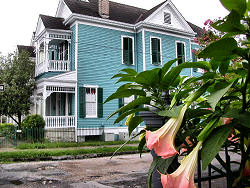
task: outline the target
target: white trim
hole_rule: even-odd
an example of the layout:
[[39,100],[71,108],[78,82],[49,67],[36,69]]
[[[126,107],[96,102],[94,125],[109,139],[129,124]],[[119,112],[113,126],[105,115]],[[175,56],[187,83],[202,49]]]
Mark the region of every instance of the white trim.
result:
[[[158,66],[162,65],[162,39],[159,37],[154,36],[150,36],[150,53],[151,61],[151,65]],[[152,59],[152,54],[153,56],[152,49],[152,39],[154,38],[161,40],[160,41],[160,57],[161,63],[157,65],[153,64]]]
[[183,26],[188,33],[192,32],[190,31],[194,32],[187,22],[186,21],[185,19],[179,11],[171,1],[172,0],[167,0],[166,2],[155,11],[147,18],[143,21],[145,22],[149,22],[149,20],[153,17],[162,9],[168,4],[169,4],[170,8],[172,8],[174,12],[177,16],[176,18],[183,24]]
[[76,20],[83,22],[93,23],[98,24],[102,27],[104,27],[104,25],[109,26],[118,27],[120,31],[120,29],[126,29],[131,31],[132,33],[134,29],[134,24],[130,24],[122,22],[115,21],[107,19],[100,18],[91,16],[83,15],[74,13],[70,15],[64,22],[65,25],[69,24],[71,25]]
[[79,27],[77,26],[79,26],[77,21],[76,20],[75,27],[75,70],[77,70],[78,64],[78,37]]
[[126,66],[131,66],[135,65],[135,48],[134,37],[132,36],[125,35],[121,35],[121,46],[122,60],[122,64],[127,65],[123,63],[123,59],[124,61],[123,56],[123,39],[126,38],[131,38],[132,40],[132,45],[133,59],[133,64],[129,65]]
[[[185,61],[184,61],[185,63],[187,59],[186,55],[187,56],[186,42],[182,41],[175,41],[176,54],[176,58],[178,58],[177,45],[177,43],[183,43],[184,45],[185,51],[184,49],[185,53]],[[176,63],[176,66],[178,66],[178,60]]]
[[83,87],[88,88],[99,88],[99,86],[98,85],[94,85],[84,84]]
[[75,107],[74,114],[76,119],[75,120],[75,142],[77,142],[77,134],[78,120],[78,86],[76,81],[75,86],[75,96],[74,94],[75,98]]
[[142,29],[142,45],[143,59],[143,71],[146,71],[146,52],[145,45],[146,47],[145,42],[145,31],[146,30]]

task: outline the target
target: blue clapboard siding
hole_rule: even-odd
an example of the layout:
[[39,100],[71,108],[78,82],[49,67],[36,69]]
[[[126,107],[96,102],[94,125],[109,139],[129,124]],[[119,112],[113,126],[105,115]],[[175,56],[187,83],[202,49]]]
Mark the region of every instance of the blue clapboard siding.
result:
[[[156,37],[161,38],[162,44],[162,59],[163,65],[167,62],[176,58],[177,57],[176,50],[176,41],[178,41],[185,42],[186,50],[186,61],[191,61],[190,52],[190,43],[188,39],[177,37],[169,35],[162,34],[145,31],[145,41],[146,51],[145,49],[146,55],[146,69],[149,70],[154,69],[152,68],[163,67],[160,65],[152,65],[151,62],[151,54],[150,41],[150,37]],[[186,69],[182,71],[182,75],[186,75],[189,76],[190,74],[190,69]]]
[[[110,81],[110,78],[124,68],[131,68],[136,69],[136,61],[134,66],[129,66],[122,64],[121,35],[135,37],[133,33],[126,32],[91,26],[83,25],[79,24],[78,63],[77,73],[78,79],[78,87],[81,87],[85,84],[93,85],[97,85],[103,89],[103,98],[104,100],[115,91],[119,85],[115,85],[115,79]],[[104,105],[103,112],[103,118],[79,118],[79,107],[78,110],[78,129],[87,126],[102,126],[109,127],[114,126],[113,123],[115,119],[115,117],[108,120],[105,119],[113,112],[118,109],[118,100],[114,100]],[[135,61],[137,60],[137,56],[135,54]],[[78,96],[78,102],[79,100],[79,94]],[[120,125],[114,125],[119,127]]]

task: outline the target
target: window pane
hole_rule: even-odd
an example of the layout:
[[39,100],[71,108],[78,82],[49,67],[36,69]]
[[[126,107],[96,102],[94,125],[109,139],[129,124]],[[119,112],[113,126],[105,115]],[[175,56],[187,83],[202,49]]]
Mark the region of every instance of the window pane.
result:
[[85,95],[86,101],[86,116],[94,117],[97,116],[97,95],[96,88],[86,88],[86,97]]
[[160,45],[160,39],[156,38],[152,38],[151,41],[151,43],[152,47],[151,45],[152,53],[151,51],[152,55],[152,64],[159,65],[157,64],[161,64],[161,60]]
[[183,43],[177,43],[177,58],[182,58],[178,60],[178,64],[182,64],[181,63],[185,62],[185,47]]
[[123,40],[123,63],[128,65],[132,65],[133,63],[133,42],[132,38],[124,37]]

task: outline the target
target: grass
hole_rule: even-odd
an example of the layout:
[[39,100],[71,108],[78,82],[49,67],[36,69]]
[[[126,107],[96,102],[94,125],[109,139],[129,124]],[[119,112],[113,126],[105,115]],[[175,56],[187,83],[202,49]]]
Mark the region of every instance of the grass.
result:
[[[116,145],[120,145],[124,143],[124,141],[114,141],[110,142],[96,141],[93,141],[89,142],[74,143],[68,142],[58,142],[50,143],[52,142],[36,143],[27,143],[21,144],[16,147],[18,149],[24,150],[25,149],[41,149],[58,148],[62,148],[77,147],[94,146],[101,146]],[[138,141],[130,141],[129,144],[137,144],[140,142]]]
[[[33,150],[25,151],[3,152],[0,153],[0,162],[5,163],[7,162],[20,161],[48,160],[52,157],[69,155],[74,156],[90,154],[105,154],[105,156],[110,156],[119,148],[117,147],[98,147],[100,148],[86,149],[64,150]],[[135,146],[125,146],[118,151],[120,152],[132,152],[137,151],[137,147]]]

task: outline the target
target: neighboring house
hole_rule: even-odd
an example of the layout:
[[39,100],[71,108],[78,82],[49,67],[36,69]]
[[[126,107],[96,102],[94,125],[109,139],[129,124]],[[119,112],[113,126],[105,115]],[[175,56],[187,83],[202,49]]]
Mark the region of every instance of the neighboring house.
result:
[[[34,107],[33,112],[42,115],[46,122],[46,129],[56,131],[67,128],[72,129],[74,140],[83,140],[89,136],[108,135],[107,139],[115,139],[119,133],[127,131],[127,127],[122,124],[124,123],[114,125],[113,122],[116,117],[106,120],[109,114],[119,108],[119,101],[113,101],[103,105],[103,101],[117,89],[118,85],[114,85],[115,81],[109,79],[120,70],[126,68],[132,68],[139,72],[163,66],[164,63],[175,58],[181,58],[176,64],[186,61],[193,61],[192,50],[200,47],[192,41],[194,37],[202,34],[202,29],[186,21],[185,19],[170,0],[165,1],[150,10],[146,10],[139,8],[117,3],[107,0],[60,0],[55,17],[40,15],[38,21],[32,44],[35,48],[36,58],[36,69],[35,73],[37,86],[34,97]],[[191,76],[199,73],[189,69],[185,69],[181,74]],[[124,99],[124,102],[128,102],[133,99]]]

